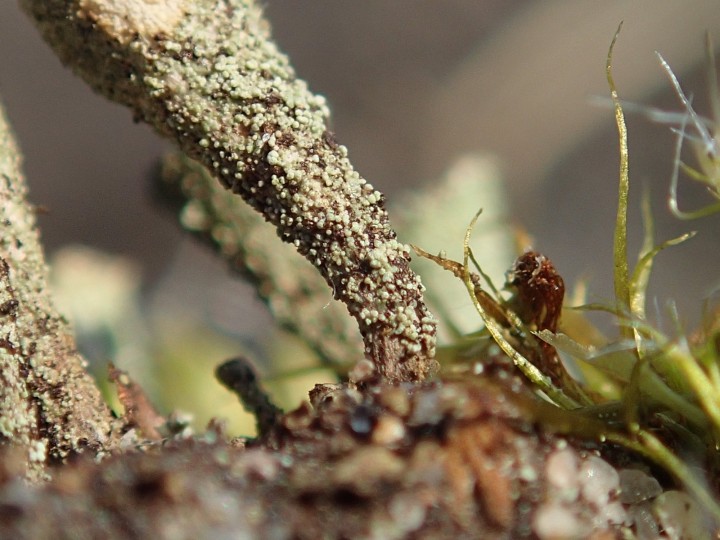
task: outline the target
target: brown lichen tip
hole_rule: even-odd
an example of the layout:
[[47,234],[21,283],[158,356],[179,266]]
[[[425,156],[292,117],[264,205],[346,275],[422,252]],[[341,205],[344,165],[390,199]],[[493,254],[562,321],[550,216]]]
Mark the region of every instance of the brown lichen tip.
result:
[[261,387],[254,369],[250,361],[240,356],[229,360],[217,367],[215,373],[218,380],[227,388],[235,393],[239,398],[245,409],[256,417],[256,426],[258,435],[262,436],[270,432],[274,428],[283,412],[273,403],[269,396]]
[[420,279],[409,269],[409,247],[397,241],[383,206],[383,196],[352,168],[345,147],[336,143],[326,127],[329,112],[323,97],[310,93],[305,82],[297,78],[286,57],[277,50],[260,9],[254,2],[235,0],[203,0],[183,3],[184,15],[173,28],[149,35],[139,26],[133,40],[125,44],[126,26],[122,35],[113,35],[113,26],[93,24],[101,14],[91,8],[108,2],[83,2],[82,18],[78,16],[79,1],[23,0],[26,7],[58,54],[100,92],[132,107],[136,115],[176,141],[187,154],[204,164],[224,185],[240,195],[276,227],[281,240],[292,244],[317,268],[358,323],[364,339],[366,355],[374,362],[378,375],[390,381],[421,380],[434,368],[435,321],[424,304]]

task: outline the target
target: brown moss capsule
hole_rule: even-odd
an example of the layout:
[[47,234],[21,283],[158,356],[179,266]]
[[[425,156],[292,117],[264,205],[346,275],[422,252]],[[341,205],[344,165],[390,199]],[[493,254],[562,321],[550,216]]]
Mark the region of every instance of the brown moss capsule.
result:
[[565,289],[563,280],[547,257],[535,251],[527,251],[517,259],[508,274],[508,283],[517,289],[517,299],[520,305],[520,316],[528,324],[535,325],[538,330],[548,330],[556,332],[561,313]]

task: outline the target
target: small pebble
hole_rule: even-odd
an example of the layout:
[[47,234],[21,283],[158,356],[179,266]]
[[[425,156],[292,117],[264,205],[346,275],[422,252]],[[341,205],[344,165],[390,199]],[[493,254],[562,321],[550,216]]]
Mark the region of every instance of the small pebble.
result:
[[678,491],[667,491],[656,498],[653,504],[653,510],[666,536],[672,540],[708,540],[712,538],[708,524],[703,518],[702,511],[695,502],[688,494]]
[[568,501],[573,501],[577,498],[579,491],[579,480],[578,476],[579,460],[576,454],[573,450],[566,448],[552,453],[549,457],[546,464],[545,470],[548,482],[554,487],[562,491],[561,498]]
[[658,525],[652,513],[650,504],[646,503],[640,503],[629,508],[628,513],[631,520],[634,525],[634,530],[637,540],[656,540],[659,536],[659,530]]
[[594,456],[590,456],[582,463],[580,472],[581,484],[581,491],[584,499],[597,508],[601,508],[607,504],[610,498],[619,488],[619,476],[617,471],[608,463],[599,457]]
[[403,423],[399,418],[387,414],[380,417],[372,433],[372,442],[379,445],[386,446],[392,445],[398,443],[404,438],[406,431]]
[[568,508],[561,504],[553,502],[541,505],[537,510],[532,521],[532,531],[542,540],[560,540],[580,538],[586,534],[590,529],[589,525],[585,523]]
[[650,499],[654,498],[661,494],[663,490],[658,481],[653,477],[638,469],[624,469],[619,472],[620,486],[620,493],[619,498],[622,503],[627,504],[635,504]]

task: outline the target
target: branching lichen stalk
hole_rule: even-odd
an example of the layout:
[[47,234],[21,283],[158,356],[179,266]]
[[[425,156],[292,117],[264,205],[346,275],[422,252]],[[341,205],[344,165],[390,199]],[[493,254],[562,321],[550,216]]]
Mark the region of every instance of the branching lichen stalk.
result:
[[398,241],[388,221],[382,195],[353,169],[344,146],[338,144],[326,127],[329,112],[324,99],[311,93],[273,43],[259,7],[253,1],[229,0],[176,0],[168,3],[137,0],[25,0],[21,1],[59,56],[101,93],[132,108],[136,117],[153,125],[161,133],[175,140],[185,153],[207,166],[227,188],[238,194],[276,227],[281,240],[294,244],[299,252],[314,264],[360,326],[367,356],[373,361],[378,374],[389,381],[422,380],[434,367],[435,321],[423,302],[421,281],[409,268],[409,248]]
[[0,442],[15,444],[26,452],[26,477],[32,481],[47,477],[47,466],[88,450],[97,455],[114,446],[113,420],[93,381],[84,369],[84,362],[76,350],[70,329],[55,309],[49,296],[46,267],[36,227],[34,210],[26,199],[26,185],[20,171],[20,153],[0,106],[0,223],[2,227],[0,238]]

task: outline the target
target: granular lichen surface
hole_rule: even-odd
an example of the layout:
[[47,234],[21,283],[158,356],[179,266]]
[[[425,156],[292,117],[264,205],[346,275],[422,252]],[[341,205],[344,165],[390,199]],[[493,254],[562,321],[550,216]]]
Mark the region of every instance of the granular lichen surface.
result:
[[0,106],[0,222],[2,229],[0,245],[0,442],[8,441],[19,447],[26,457],[26,479],[37,480],[47,477],[47,466],[89,449],[98,456],[113,446],[113,423],[110,412],[91,378],[84,369],[83,360],[77,352],[68,326],[55,309],[48,292],[47,271],[32,208],[26,199],[27,191],[20,169],[20,153]]
[[[173,6],[173,15],[181,8],[184,14],[173,28],[149,32],[146,26],[136,24],[134,38],[128,41],[128,28],[92,25],[103,18],[113,2],[96,0],[76,17],[75,2],[25,2],[47,38],[59,50],[60,56],[102,93],[133,108],[136,116],[175,140],[185,152],[205,165],[226,187],[241,196],[275,226],[282,240],[291,244],[318,268],[338,299],[345,303],[364,337],[366,355],[374,361],[379,375],[390,380],[420,380],[433,370],[435,322],[422,300],[422,284],[409,267],[409,247],[399,241],[389,224],[382,194],[353,169],[345,149],[326,128],[329,110],[323,97],[312,94],[271,40],[259,8],[252,2],[202,0]],[[69,33],[89,36],[81,43],[67,39]],[[137,14],[126,23],[132,26]]]

